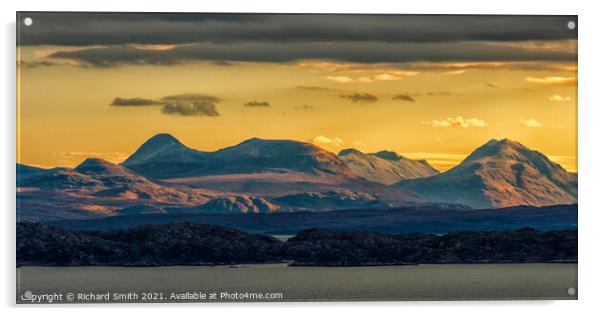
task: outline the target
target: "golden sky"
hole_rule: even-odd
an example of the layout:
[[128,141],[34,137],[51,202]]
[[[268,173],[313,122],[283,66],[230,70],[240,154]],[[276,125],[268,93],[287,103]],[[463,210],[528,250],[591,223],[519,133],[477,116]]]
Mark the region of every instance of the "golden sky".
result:
[[[477,42],[487,49],[502,47],[540,55],[529,60],[456,60],[393,62],[389,60],[364,62],[335,60],[331,58],[304,58],[282,61],[250,60],[188,60],[176,63],[134,62],[112,65],[100,65],[83,53],[107,50],[106,43],[78,45],[38,43],[18,46],[18,162],[38,166],[75,166],[88,157],[99,157],[120,163],[147,139],[158,133],[170,133],[189,147],[210,152],[254,137],[308,141],[334,152],[351,147],[367,152],[392,150],[410,158],[424,159],[440,170],[446,170],[456,164],[477,147],[492,139],[510,138],[541,152],[571,171],[577,171],[577,61],[546,59],[546,52],[576,55],[577,41],[573,39],[492,42]],[[179,50],[185,53],[188,44],[168,43],[128,45],[128,50],[156,56]],[[152,100],[153,104],[122,106],[110,105],[117,98]]]

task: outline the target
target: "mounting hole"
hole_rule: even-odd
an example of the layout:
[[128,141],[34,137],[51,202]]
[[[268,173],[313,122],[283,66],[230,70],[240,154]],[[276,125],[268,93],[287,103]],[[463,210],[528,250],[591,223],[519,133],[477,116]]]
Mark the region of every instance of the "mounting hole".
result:
[[574,296],[576,293],[576,289],[572,287],[568,288],[568,291],[567,291],[570,296]]
[[34,23],[33,22],[32,18],[28,17],[27,17],[23,19],[23,23],[27,26],[30,26]]
[[570,21],[568,22],[567,23],[567,27],[570,31],[571,30],[575,29],[576,25],[576,22],[574,21]]

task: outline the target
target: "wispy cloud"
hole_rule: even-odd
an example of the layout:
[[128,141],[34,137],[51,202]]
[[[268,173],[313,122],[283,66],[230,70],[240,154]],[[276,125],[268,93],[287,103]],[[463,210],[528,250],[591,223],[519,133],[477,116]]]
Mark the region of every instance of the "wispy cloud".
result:
[[326,79],[332,81],[339,83],[367,83],[379,81],[392,81],[399,80],[403,78],[415,75],[419,73],[417,72],[393,71],[392,72],[382,73],[373,75],[356,77],[354,78],[347,76],[327,76]]
[[571,98],[567,96],[565,97],[563,97],[559,95],[554,95],[549,98],[550,101],[557,102],[566,102],[571,101]]
[[270,107],[271,105],[269,102],[265,101],[259,101],[253,100],[255,101],[251,101],[244,104],[244,106],[249,107]]
[[160,105],[163,103],[162,102],[150,99],[141,98],[137,97],[133,98],[126,98],[118,97],[114,99],[110,105],[115,106],[139,106],[156,105]]
[[312,105],[302,105],[298,106],[295,106],[294,109],[301,110],[313,110],[314,108],[314,106]]
[[339,83],[349,83],[354,82],[354,79],[351,78],[346,76],[327,76],[326,79]]
[[550,85],[556,85],[573,86],[577,84],[577,79],[574,77],[564,77],[556,76],[554,77],[546,77],[542,78],[528,77],[525,78],[525,81],[530,83],[534,83]]
[[430,97],[453,96],[461,95],[458,93],[450,91],[440,90],[442,91],[437,91],[417,92],[408,92],[400,93],[397,95],[402,95],[409,96],[413,98],[418,97]]
[[161,44],[130,44],[131,47],[142,50],[161,51],[166,51],[171,50],[177,47],[179,45]]
[[493,46],[500,46],[520,48],[535,51],[548,51],[557,52],[576,53],[577,47],[577,40],[550,41],[540,40],[538,41],[522,41],[516,42],[512,41],[498,42],[487,42]]
[[347,99],[355,103],[373,103],[377,101],[378,101],[378,97],[375,96],[367,93],[351,93],[353,94],[342,95],[339,97],[346,99]]
[[397,100],[411,102],[415,102],[415,100],[411,95],[407,94],[400,94],[392,97],[393,100]]
[[521,118],[520,121],[520,123],[526,127],[533,128],[538,128],[543,126],[543,124],[533,118]]
[[356,82],[365,82],[386,81],[393,81],[402,79],[402,78],[414,76],[418,74],[418,72],[410,71],[397,71],[393,72],[381,73],[376,75],[366,76],[360,77],[355,79]]
[[46,67],[57,66],[60,64],[50,61],[43,60],[41,61],[28,61],[18,60],[17,63],[17,67],[31,68]]
[[332,91],[335,90],[330,88],[318,86],[297,86],[298,89],[314,91],[324,91],[324,92],[328,91]]
[[461,116],[451,117],[442,120],[423,121],[422,124],[434,127],[441,127],[448,128],[446,127],[459,128],[464,128],[477,127],[479,128],[487,126],[487,123],[483,120],[476,118],[465,118]]
[[348,78],[350,82],[358,82],[360,77],[364,81],[368,80],[366,76],[356,76],[350,77],[350,74],[359,73],[386,74],[390,74],[401,78],[406,77],[437,73],[451,75],[457,75],[474,70],[497,70],[520,71],[530,70],[539,71],[575,71],[576,67],[573,63],[557,62],[533,61],[481,62],[413,62],[391,63],[359,63],[337,62],[315,61],[307,60],[293,63],[294,67],[307,68],[342,74],[340,75],[334,75],[330,80],[335,80],[336,77],[341,76]]
[[456,96],[461,94],[449,91],[430,91],[428,92],[427,92],[423,95],[430,96]]
[[331,138],[323,135],[319,135],[312,140],[313,143],[321,145],[333,145],[337,147],[338,147],[342,146],[344,142],[341,138],[337,137],[336,136]]

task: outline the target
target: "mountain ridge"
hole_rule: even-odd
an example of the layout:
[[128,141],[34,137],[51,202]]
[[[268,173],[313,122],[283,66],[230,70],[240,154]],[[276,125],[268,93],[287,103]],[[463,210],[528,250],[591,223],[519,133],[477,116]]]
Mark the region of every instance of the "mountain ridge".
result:
[[365,153],[353,148],[348,148],[340,151],[338,155],[356,174],[368,180],[390,185],[402,180],[429,177],[440,173],[424,160],[412,160],[404,157],[392,151],[383,150],[376,153]]
[[353,176],[348,167],[335,155],[313,144],[291,140],[269,140],[257,138],[250,138],[238,144],[210,152],[200,151],[187,147],[169,134],[158,134],[152,137],[136,150],[136,152],[122,163],[126,167],[152,178],[162,178],[180,176],[191,176],[234,173],[251,173],[288,170],[309,173],[321,173],[342,175],[351,177]]

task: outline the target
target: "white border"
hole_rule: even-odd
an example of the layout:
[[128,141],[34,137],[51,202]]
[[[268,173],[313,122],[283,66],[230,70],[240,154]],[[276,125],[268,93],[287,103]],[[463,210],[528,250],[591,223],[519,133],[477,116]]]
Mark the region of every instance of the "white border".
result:
[[[11,1],[2,1],[3,48],[1,52],[4,73],[2,77],[2,135],[0,139],[2,151],[2,188],[3,214],[2,231],[4,244],[1,255],[2,271],[0,298],[2,309],[7,309],[10,314],[39,314],[41,307],[27,308],[14,306],[15,290],[14,232],[15,214],[15,11],[139,11],[162,12],[289,12],[336,13],[403,13],[460,14],[579,14],[579,202],[580,206],[579,227],[579,301],[448,302],[320,303],[185,305],[132,305],[143,310],[144,315],[160,315],[166,312],[165,308],[177,308],[177,313],[222,313],[284,316],[313,314],[317,312],[358,315],[390,312],[395,314],[420,315],[521,315],[525,314],[556,315],[595,314],[595,309],[600,310],[602,254],[600,246],[601,210],[596,203],[600,198],[602,153],[600,108],[602,104],[600,98],[601,74],[600,59],[602,55],[599,32],[602,28],[602,13],[596,1],[580,1],[576,0],[529,2],[524,0],[486,1],[432,1],[428,0],[414,1],[371,0],[367,1],[310,1],[265,1],[261,0],[215,1],[191,1],[182,0],[128,2],[121,0],[85,1],[71,1],[57,0],[49,1],[35,0]],[[105,315],[112,306],[107,305],[83,306],[44,307],[44,313],[67,315],[79,315],[83,312],[90,315]],[[120,311],[126,311],[133,306],[119,306]]]

